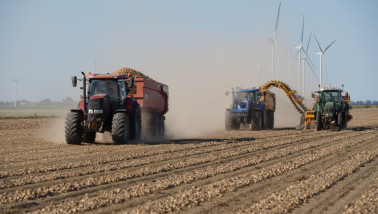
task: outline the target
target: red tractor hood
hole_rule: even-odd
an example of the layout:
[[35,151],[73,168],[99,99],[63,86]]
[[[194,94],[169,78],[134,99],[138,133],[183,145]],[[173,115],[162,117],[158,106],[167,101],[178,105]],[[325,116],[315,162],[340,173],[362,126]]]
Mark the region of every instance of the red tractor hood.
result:
[[96,94],[92,96],[91,95],[90,99],[104,99],[108,100],[108,95],[106,94]]

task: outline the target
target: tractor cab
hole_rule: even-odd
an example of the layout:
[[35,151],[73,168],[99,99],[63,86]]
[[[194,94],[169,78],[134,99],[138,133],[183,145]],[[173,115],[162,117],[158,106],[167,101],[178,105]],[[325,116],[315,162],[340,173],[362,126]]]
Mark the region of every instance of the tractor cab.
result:
[[110,109],[115,110],[124,105],[126,101],[127,97],[127,89],[133,87],[133,82],[134,84],[133,78],[126,75],[121,75],[99,74],[92,74],[90,73],[87,75],[89,84],[88,97],[90,99],[94,96],[99,97],[97,96],[103,97],[107,96],[109,100]]
[[348,93],[343,91],[343,89],[335,88],[323,88],[313,94],[313,98],[315,98],[314,111],[310,111],[313,113],[313,117],[316,121],[317,130],[325,129],[329,129],[331,125],[338,126],[340,130],[345,128],[348,121],[352,119],[352,117],[349,113],[349,103],[350,97]]
[[248,107],[259,100],[259,89],[242,89],[238,88],[232,91],[232,97],[233,101],[231,105],[231,108],[233,112],[248,112]]

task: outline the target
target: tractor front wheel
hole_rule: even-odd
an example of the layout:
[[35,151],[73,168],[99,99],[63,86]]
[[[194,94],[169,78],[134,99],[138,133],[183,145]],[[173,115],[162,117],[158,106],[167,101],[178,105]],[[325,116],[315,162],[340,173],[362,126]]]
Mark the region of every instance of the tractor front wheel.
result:
[[261,130],[262,128],[262,116],[261,111],[252,111],[251,125],[251,129],[254,130]]
[[70,112],[66,115],[65,126],[65,135],[66,143],[69,144],[80,144],[82,141],[82,136],[83,130],[81,126],[81,117],[82,119],[80,112]]
[[230,110],[226,110],[225,117],[225,129],[228,130],[235,130],[239,128],[240,128],[240,123],[238,128],[238,124],[236,118],[234,117],[233,116]]
[[320,112],[316,112],[316,127],[317,131],[320,131],[322,129],[322,125],[321,114]]
[[124,144],[128,143],[130,135],[130,132],[129,117],[127,113],[128,112],[118,112],[114,114],[112,124],[112,139],[115,145],[116,144]]

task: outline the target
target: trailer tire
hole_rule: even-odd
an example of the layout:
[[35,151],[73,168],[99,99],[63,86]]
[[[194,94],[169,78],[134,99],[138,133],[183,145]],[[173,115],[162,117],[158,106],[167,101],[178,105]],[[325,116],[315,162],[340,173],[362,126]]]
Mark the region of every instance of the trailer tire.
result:
[[316,112],[316,130],[319,131],[322,129],[322,125],[321,114],[320,112]]
[[271,111],[271,129],[274,129],[274,111]]
[[251,125],[251,129],[254,130],[261,130],[262,126],[262,116],[261,111],[257,110],[253,111],[252,112]]
[[133,109],[130,118],[130,140],[134,140],[139,141],[141,138],[142,123],[141,118],[141,111],[140,107],[138,103],[136,103],[133,107]]
[[269,110],[268,112],[267,110],[267,120],[266,129],[273,129],[274,121],[274,112]]
[[[225,117],[225,129],[228,130],[236,130],[237,128],[237,123],[236,119],[232,116],[232,114],[230,110],[226,110]],[[240,128],[240,123],[239,126]]]
[[114,114],[112,124],[112,139],[115,145],[116,144],[127,144],[130,136],[130,128],[129,117],[127,113],[128,112],[118,112]]
[[262,111],[261,112],[261,127],[260,129],[262,130],[267,129],[268,117],[267,112],[268,111],[264,110]]
[[159,137],[164,138],[165,136],[165,120],[163,116],[158,116],[159,118]]
[[94,143],[95,141],[96,136],[96,132],[84,132],[82,137],[82,141],[88,143]]
[[66,143],[69,144],[80,144],[82,141],[83,130],[81,126],[81,120],[82,116],[81,116],[80,112],[70,112],[66,115],[65,126],[65,135]]

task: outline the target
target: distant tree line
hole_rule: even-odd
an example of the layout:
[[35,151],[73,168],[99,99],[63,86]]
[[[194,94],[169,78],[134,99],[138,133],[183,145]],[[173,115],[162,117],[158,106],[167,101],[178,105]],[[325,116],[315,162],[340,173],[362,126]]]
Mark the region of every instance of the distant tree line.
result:
[[350,104],[353,105],[378,105],[378,101],[375,101],[367,100],[365,101],[351,101]]
[[[78,105],[79,101],[76,101],[71,98],[72,97],[68,97],[66,98],[65,98],[61,101],[52,101],[51,99],[47,98],[42,100],[38,102],[32,102],[25,100],[21,100],[16,102],[17,107],[74,107]],[[10,107],[14,106],[14,102],[10,102],[0,101],[0,107]]]

